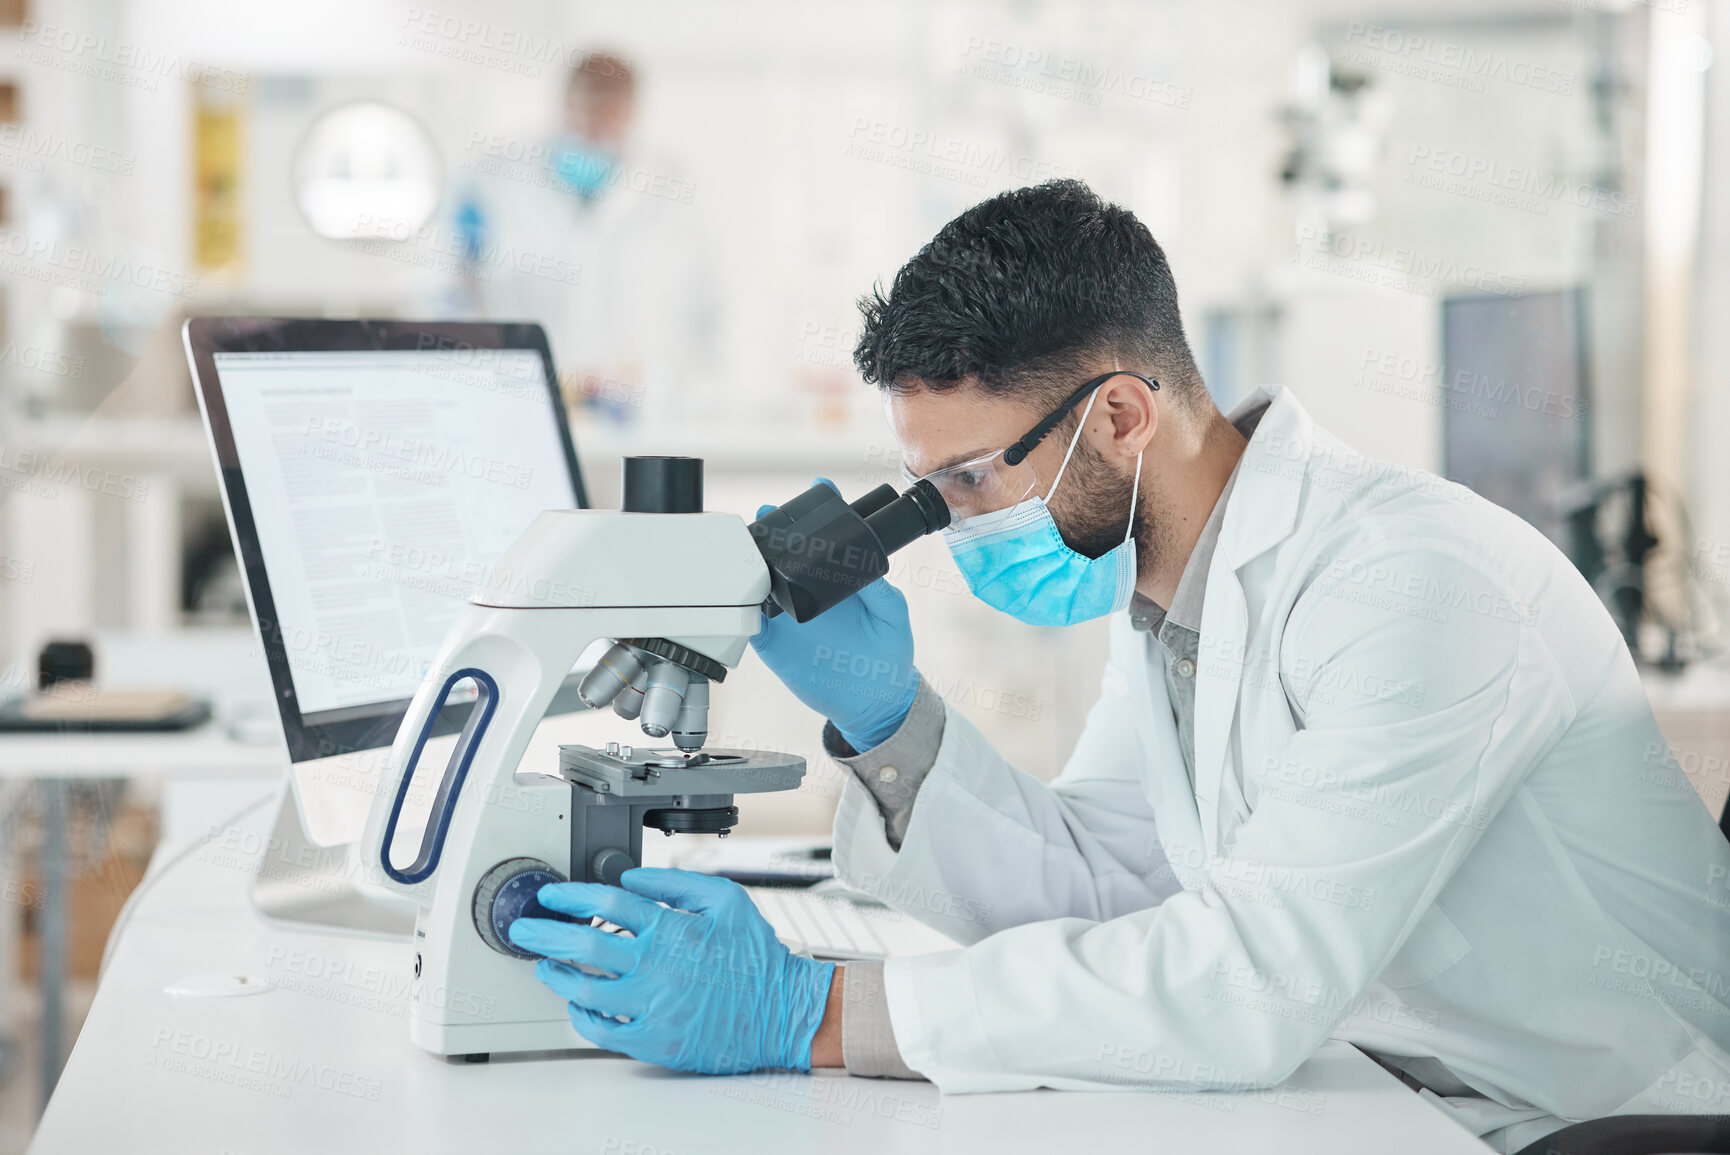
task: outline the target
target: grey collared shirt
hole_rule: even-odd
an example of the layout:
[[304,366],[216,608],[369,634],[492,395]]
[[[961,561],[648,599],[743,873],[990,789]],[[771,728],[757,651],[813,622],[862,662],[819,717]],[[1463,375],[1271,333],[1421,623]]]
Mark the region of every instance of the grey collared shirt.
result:
[[1133,594],[1129,611],[1132,628],[1154,634],[1164,655],[1164,679],[1176,727],[1185,769],[1194,787],[1194,732],[1196,681],[1201,635],[1200,631],[1207,578],[1218,543],[1226,505],[1237,475],[1234,470],[1202,531],[1183,572],[1169,611],[1138,592]]

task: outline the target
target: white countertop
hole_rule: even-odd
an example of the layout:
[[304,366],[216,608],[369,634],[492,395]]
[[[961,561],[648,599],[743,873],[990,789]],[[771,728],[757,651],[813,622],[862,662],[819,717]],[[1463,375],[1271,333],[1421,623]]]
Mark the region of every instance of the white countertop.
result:
[[[196,839],[177,860],[173,846],[158,852],[161,868],[124,925],[82,1034],[31,1148],[38,1155],[106,1151],[264,1155],[299,1151],[597,1153],[680,1155],[715,1152],[1018,1152],[1154,1150],[1169,1154],[1264,1151],[1290,1155],[1401,1151],[1410,1155],[1482,1155],[1483,1145],[1346,1044],[1329,1043],[1281,1088],[1250,1094],[1028,1093],[941,1097],[930,1084],[852,1078],[838,1073],[696,1078],[597,1053],[496,1059],[485,1066],[451,1062],[422,1053],[408,1041],[402,997],[378,989],[407,966],[406,948],[394,942],[284,932],[262,924],[246,903],[247,873]],[[227,972],[272,979],[275,988],[242,998],[192,998],[167,994],[164,987],[193,975]],[[261,835],[271,814],[265,802],[231,825]],[[208,829],[210,808],[195,822],[169,822],[170,830]],[[232,782],[220,786],[226,807],[245,792]]]

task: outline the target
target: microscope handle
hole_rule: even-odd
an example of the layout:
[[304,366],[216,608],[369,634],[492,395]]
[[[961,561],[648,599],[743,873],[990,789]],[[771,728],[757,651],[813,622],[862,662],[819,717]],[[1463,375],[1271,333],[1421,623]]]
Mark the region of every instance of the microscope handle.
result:
[[[451,673],[430,705],[396,787],[378,849],[379,864],[387,876],[399,884],[410,885],[426,880],[438,866],[457,799],[474,757],[476,746],[490,724],[498,704],[498,686],[492,677],[478,668],[464,668]],[[402,809],[421,755],[454,684],[466,678],[472,678],[477,687],[478,697],[463,727],[439,783],[417,856],[405,870],[394,868],[389,857]]]
[[[372,883],[428,905],[442,875],[456,865],[446,853],[472,834],[480,812],[472,810],[488,792],[512,781],[530,738],[578,656],[596,636],[587,628],[589,613],[581,609],[523,609],[470,605],[463,610],[410,704],[387,759],[368,819],[361,861]],[[431,783],[435,793],[414,862],[399,867],[392,862],[393,843],[402,825],[421,808],[408,802],[417,771],[455,684],[467,680],[476,685],[477,698],[438,781]],[[437,767],[420,776],[423,784]]]

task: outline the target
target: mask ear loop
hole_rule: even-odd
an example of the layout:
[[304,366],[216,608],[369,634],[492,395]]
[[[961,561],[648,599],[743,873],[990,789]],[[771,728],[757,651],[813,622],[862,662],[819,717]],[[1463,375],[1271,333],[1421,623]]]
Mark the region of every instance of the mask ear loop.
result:
[[[1144,451],[1138,451],[1137,466],[1132,486],[1131,506],[1129,516],[1129,522],[1126,529],[1125,543],[1129,542],[1133,534],[1134,520],[1136,515],[1140,476]],[[1114,357],[1114,370],[1122,371],[1118,360]]]
[[[1048,503],[1050,498],[1054,493],[1078,444],[1085,427],[1085,422],[1093,404],[1099,394],[1098,389],[1090,396],[1087,404],[1082,413],[1078,428],[1067,451],[1051,488],[1042,500]],[[1136,477],[1139,481],[1139,466]]]
[[1143,452],[1138,452],[1137,465],[1134,481],[1132,487],[1132,497],[1129,518],[1129,523],[1126,529],[1125,543],[1129,542],[1133,534],[1134,521],[1137,510],[1137,502],[1139,487],[1139,481],[1142,463]]

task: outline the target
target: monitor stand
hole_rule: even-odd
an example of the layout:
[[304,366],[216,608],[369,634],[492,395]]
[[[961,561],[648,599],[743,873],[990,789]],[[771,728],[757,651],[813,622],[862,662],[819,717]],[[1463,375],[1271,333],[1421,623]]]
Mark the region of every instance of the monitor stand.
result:
[[253,906],[264,921],[285,930],[411,940],[416,918],[416,903],[403,897],[355,884],[358,874],[353,845],[321,846],[306,833],[291,773],[286,776],[278,795],[275,821],[250,889]]

